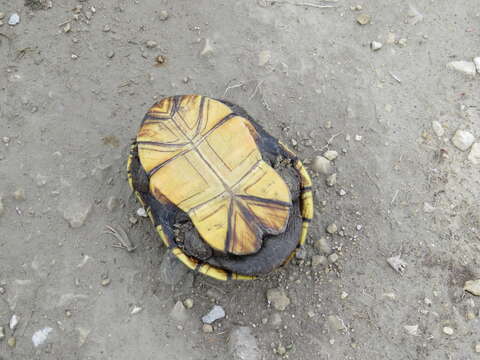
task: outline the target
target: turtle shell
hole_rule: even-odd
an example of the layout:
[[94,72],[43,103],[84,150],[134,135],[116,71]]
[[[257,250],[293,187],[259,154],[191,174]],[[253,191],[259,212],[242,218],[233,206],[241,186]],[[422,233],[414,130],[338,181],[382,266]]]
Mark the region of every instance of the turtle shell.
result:
[[[146,208],[163,241],[179,259],[191,268],[216,278],[250,278],[282,264],[305,239],[308,225],[313,215],[313,206],[310,180],[304,167],[292,152],[268,134],[241,108],[233,104],[197,95],[167,97],[152,106],[144,118],[136,139],[132,146],[128,163],[129,183],[140,201]],[[184,243],[175,237],[174,227],[178,225],[179,214],[192,223],[199,243],[207,255],[201,260],[194,254],[190,253]],[[295,170],[298,181],[288,185],[279,173],[272,166],[278,158],[283,158]]]

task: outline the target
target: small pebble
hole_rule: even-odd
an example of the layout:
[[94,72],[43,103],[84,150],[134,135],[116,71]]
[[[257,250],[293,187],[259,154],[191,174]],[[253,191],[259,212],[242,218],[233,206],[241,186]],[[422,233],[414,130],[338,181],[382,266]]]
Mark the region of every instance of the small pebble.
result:
[[443,332],[447,335],[453,335],[454,331],[451,327],[443,327]]
[[169,17],[169,13],[165,10],[161,10],[159,14],[159,19],[162,21],[164,21],[168,19]]
[[153,48],[157,47],[157,42],[152,40],[148,40],[146,43],[146,47],[149,48]]
[[101,281],[101,285],[105,287],[109,285],[111,283],[111,279],[110,278],[106,278]]
[[435,207],[434,207],[430,204],[426,202],[425,201],[423,208],[424,212],[427,213],[431,213],[435,211]]
[[398,45],[402,47],[405,47],[407,43],[407,39],[406,38],[402,38],[398,40]]
[[5,293],[6,291],[4,287],[2,286],[0,286],[0,295],[6,294]]
[[313,255],[311,261],[311,266],[314,267],[318,267],[318,266],[327,264],[327,259],[325,256],[321,255]]
[[358,134],[356,134],[354,138],[356,142],[357,141],[361,141],[362,140],[362,136]]
[[316,156],[313,160],[312,164],[312,168],[315,172],[327,175],[331,173],[331,168],[330,161],[324,157],[322,156]]
[[345,325],[342,319],[336,315],[330,315],[327,320],[329,324],[332,329],[337,331],[341,331],[346,329]]
[[111,30],[111,29],[110,25],[106,24],[105,26],[104,24],[103,31],[106,32],[110,32]]
[[4,206],[2,198],[0,196],[0,216],[4,215],[5,211],[5,206]]
[[330,263],[336,263],[334,262],[338,261],[339,257],[336,253],[332,253],[332,254],[328,256],[328,259]]
[[466,319],[470,321],[476,318],[476,316],[474,312],[470,311],[469,310],[466,314]]
[[214,49],[209,38],[206,38],[205,41],[204,46],[201,52],[200,53],[201,56],[206,56],[211,55],[214,53]]
[[111,59],[112,58],[115,56],[115,52],[114,51],[110,51],[107,53],[107,57]]
[[480,296],[480,279],[475,279],[477,280],[470,280],[465,282],[464,286],[464,290],[476,296]]
[[183,322],[187,320],[188,318],[188,312],[186,312],[186,309],[184,305],[181,301],[177,301],[172,309],[170,313],[170,317],[179,322]]
[[208,324],[203,324],[202,329],[203,332],[206,333],[213,333],[213,329],[214,330],[212,325]]
[[138,219],[136,217],[132,216],[129,217],[129,222],[133,225],[137,224],[138,223]]
[[415,336],[419,335],[418,334],[418,330],[419,326],[417,325],[405,325],[404,328],[408,334]]
[[321,238],[315,241],[314,246],[316,249],[322,253],[326,254],[330,254],[332,251],[327,239],[325,237],[321,237]]
[[267,50],[262,50],[258,55],[258,65],[261,66],[265,66],[270,60],[272,56],[271,53],[271,51]]
[[64,220],[68,222],[71,228],[77,228],[82,227],[89,215],[92,209],[92,204],[85,202],[72,199],[68,202],[62,210]]
[[367,14],[361,14],[357,16],[356,21],[361,25],[365,25],[370,23],[371,21],[371,19],[369,15]]
[[344,291],[342,291],[341,295],[341,299],[346,299],[347,298],[349,294]]
[[193,299],[189,298],[185,299],[183,303],[184,305],[187,309],[191,309],[193,307],[194,303]]
[[381,49],[383,46],[384,45],[380,42],[376,41],[372,41],[370,45],[370,46],[373,51],[377,51]]
[[326,229],[327,233],[331,234],[335,234],[336,233],[338,229],[336,224],[334,223],[332,223],[328,225]]
[[10,319],[9,323],[9,327],[11,331],[15,331],[16,327],[18,326],[19,320],[18,316],[15,313]]
[[137,209],[136,214],[141,217],[146,217],[148,216],[146,210],[142,207]]
[[79,56],[75,54],[73,54],[72,53],[71,58],[74,60],[78,59]]
[[323,154],[323,158],[324,157],[330,161],[331,161],[335,160],[338,156],[338,152],[333,150],[328,150]]
[[281,356],[285,355],[286,353],[287,352],[285,347],[281,344],[279,344],[275,350],[276,353]]
[[361,224],[360,224],[356,225],[356,227],[357,231],[361,231],[363,227]]
[[296,259],[300,260],[304,260],[305,259],[307,254],[305,249],[302,246],[295,251],[295,255]]
[[0,13],[0,20],[4,19],[5,15],[5,13],[1,12]]
[[477,70],[474,62],[466,61],[455,61],[447,63],[447,69],[451,69],[464,74],[468,76],[475,76]]
[[477,74],[478,72],[480,75],[480,57],[475,57],[473,60],[476,67]]
[[468,150],[472,144],[473,144],[475,139],[473,135],[469,132],[464,130],[457,130],[455,134],[452,139],[452,142],[459,150],[464,151]]
[[471,148],[471,150],[468,156],[468,160],[473,164],[475,165],[479,165],[480,163],[480,143],[474,143]]
[[25,190],[22,188],[18,189],[13,193],[15,200],[20,201],[24,201],[26,198],[25,194]]
[[224,309],[220,306],[218,305],[214,305],[212,309],[207,314],[202,317],[202,322],[207,324],[211,324],[217,320],[225,317],[225,313]]
[[480,343],[479,343],[475,345],[475,351],[476,353],[480,353]]
[[140,313],[143,309],[142,307],[135,305],[134,305],[130,312],[130,314],[134,315]]
[[16,345],[16,338],[12,336],[8,338],[7,343],[9,347],[14,348]]
[[336,184],[337,180],[337,174],[335,173],[327,177],[325,181],[327,186],[332,187]]
[[407,264],[407,263],[400,258],[400,255],[396,255],[398,256],[394,256],[387,259],[387,263],[397,272],[401,274],[403,274],[406,268]]
[[338,192],[339,196],[345,196],[346,195],[346,191],[344,189],[340,189]]
[[5,330],[3,326],[0,326],[0,341],[4,339],[5,337]]
[[155,58],[157,64],[160,65],[164,64],[166,62],[166,58],[162,55],[160,55]]
[[432,121],[432,128],[437,137],[441,137],[444,135],[445,131],[443,127],[440,122],[436,121]]
[[69,33],[71,30],[71,24],[69,21],[63,28],[64,33]]
[[274,309],[280,311],[284,311],[290,303],[290,300],[286,294],[282,289],[275,288],[273,289],[268,289],[266,295],[268,303],[272,305]]
[[8,24],[12,26],[14,26],[20,23],[20,16],[16,13],[12,13],[14,14],[11,14],[8,20]]

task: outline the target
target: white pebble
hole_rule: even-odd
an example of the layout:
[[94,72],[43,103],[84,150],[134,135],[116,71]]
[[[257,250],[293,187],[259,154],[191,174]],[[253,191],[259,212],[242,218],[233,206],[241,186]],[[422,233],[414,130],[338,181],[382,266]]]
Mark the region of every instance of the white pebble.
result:
[[437,137],[441,137],[444,135],[445,131],[443,127],[440,122],[436,121],[432,121],[432,128]]
[[426,202],[425,201],[423,208],[424,212],[426,213],[430,213],[434,212],[435,208],[436,207],[434,207],[430,204]]
[[480,74],[480,57],[475,57],[473,60],[476,67],[476,71]]
[[42,329],[35,332],[32,337],[32,341],[35,347],[39,347],[38,346],[43,344],[46,341],[49,334],[49,333],[54,330],[50,327],[46,327]]
[[362,140],[362,136],[357,134],[357,136],[356,134],[354,138],[355,140],[356,141],[361,141]]
[[476,68],[475,63],[468,61],[454,61],[447,64],[447,68],[450,69],[457,71],[469,76],[475,76],[476,72]]
[[468,156],[468,160],[473,164],[475,165],[479,165],[480,163],[480,143],[476,143],[472,145],[471,150]]
[[211,309],[209,313],[202,317],[202,322],[206,324],[211,324],[215,321],[224,317],[225,317],[225,313],[224,309],[220,306],[218,305],[214,305],[212,309]]
[[373,51],[377,51],[383,47],[383,44],[380,42],[376,41],[372,41],[370,45],[370,46]]
[[448,335],[453,335],[454,331],[451,327],[446,327],[448,326],[444,327],[443,328],[443,332]]
[[408,334],[415,336],[419,335],[418,334],[418,325],[405,325],[404,328]]
[[324,157],[330,161],[331,161],[335,160],[338,156],[338,152],[333,150],[327,150],[323,155]]
[[135,305],[130,312],[133,315],[140,313],[143,309],[142,307]]
[[19,322],[19,319],[17,315],[15,313],[11,318],[9,324],[10,330],[13,331],[15,330]]
[[12,26],[17,25],[19,22],[20,24],[20,16],[16,13],[12,13],[14,14],[11,14],[8,20],[8,24]]
[[146,210],[142,207],[137,209],[136,214],[141,217],[146,217],[148,216]]
[[468,150],[473,143],[475,139],[473,135],[469,132],[464,130],[457,130],[455,134],[452,139],[452,142],[456,147],[462,151],[464,151]]

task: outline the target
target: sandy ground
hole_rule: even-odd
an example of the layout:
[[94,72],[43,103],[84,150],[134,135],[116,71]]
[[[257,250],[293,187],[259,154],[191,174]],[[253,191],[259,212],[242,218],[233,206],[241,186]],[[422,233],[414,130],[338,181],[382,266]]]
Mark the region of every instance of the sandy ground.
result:
[[[480,167],[467,160],[469,151],[462,152],[449,141],[457,129],[465,129],[480,139],[480,75],[470,76],[447,69],[446,63],[480,56],[480,2],[468,0],[416,0],[409,3],[399,0],[322,2],[336,8],[293,5],[295,1],[137,1],[125,0],[53,1],[51,9],[32,9],[19,0],[0,0],[0,12],[6,13],[0,31],[0,190],[4,207],[0,220],[0,323],[6,336],[0,340],[0,359],[231,359],[227,344],[231,329],[247,325],[258,342],[258,359],[478,359],[475,346],[480,343],[479,298],[463,291],[464,281],[480,278]],[[340,154],[332,163],[338,182],[332,187],[325,185],[325,175],[314,175],[316,213],[306,249],[306,259],[294,261],[266,278],[251,282],[223,283],[187,272],[175,286],[162,281],[160,267],[165,251],[147,219],[136,216],[137,205],[126,183],[125,162],[128,147],[148,106],[164,95],[198,93],[235,102],[247,109],[270,133],[291,144],[306,162],[330,148]],[[106,224],[124,226],[136,248],[132,253],[112,246],[116,240],[104,232]],[[337,262],[312,266],[311,258],[321,252],[315,244],[323,235],[338,258]],[[213,324],[213,333],[203,332],[201,318],[216,303],[224,308],[227,316]],[[266,290],[278,287],[291,301],[283,312],[266,303]],[[403,274],[395,272],[385,259],[399,254],[407,265]],[[51,327],[46,340],[35,348],[31,338],[35,332]],[[171,315],[175,302],[193,299],[193,307]],[[432,121],[440,122],[445,132],[439,138],[432,129]],[[371,23],[362,26],[355,20],[361,14],[370,15]],[[6,25],[13,11],[20,15],[19,25]],[[339,227],[336,234],[326,234],[325,228],[333,222]],[[20,319],[13,332],[8,325],[14,314]],[[373,52],[369,44],[375,40],[384,46]],[[72,229],[65,217],[82,226]],[[165,57],[165,64],[156,65],[158,55]],[[158,45],[148,49],[146,41],[155,41]],[[363,10],[350,9],[360,3]]]

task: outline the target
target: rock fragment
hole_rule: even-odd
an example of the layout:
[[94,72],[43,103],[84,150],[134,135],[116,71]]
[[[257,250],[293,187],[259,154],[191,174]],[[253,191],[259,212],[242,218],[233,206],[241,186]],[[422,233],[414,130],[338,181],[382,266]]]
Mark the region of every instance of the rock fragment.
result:
[[7,341],[7,345],[12,348],[14,348],[16,345],[16,338],[12,336],[13,337],[9,337]]
[[444,135],[445,131],[443,127],[440,122],[436,121],[432,121],[432,128],[437,137],[441,137]]
[[321,265],[325,265],[327,263],[327,259],[325,256],[321,255],[313,255],[311,261],[311,266],[313,267],[317,267]]
[[81,200],[70,199],[64,206],[61,210],[63,214],[63,218],[68,222],[71,228],[79,228],[84,224],[92,209],[92,204],[86,202]]
[[373,51],[377,51],[380,50],[383,46],[384,45],[380,42],[376,41],[372,41],[370,44],[370,46]]
[[114,212],[120,205],[120,199],[117,198],[113,196],[111,196],[107,199],[106,203],[106,207],[109,212]]
[[418,334],[418,330],[419,326],[417,325],[405,325],[404,328],[409,335],[417,336]]
[[189,298],[188,298],[183,301],[184,306],[188,309],[191,309],[193,307],[194,303],[193,299]]
[[327,186],[332,187],[336,184],[337,180],[337,175],[338,174],[334,173],[333,174],[327,177],[325,181]]
[[242,326],[233,329],[230,333],[228,341],[228,349],[231,360],[260,360],[261,358],[260,351],[256,339],[251,332],[249,327]]
[[10,319],[9,323],[9,327],[12,332],[15,331],[16,327],[18,326],[19,320],[18,316],[15,314],[14,313]]
[[334,150],[327,150],[323,155],[327,160],[331,161],[335,160],[338,156],[338,152]]
[[13,194],[15,200],[20,201],[24,201],[26,199],[25,190],[22,188],[18,188],[20,189],[15,190]]
[[137,209],[136,214],[141,217],[147,217],[148,215],[146,211],[143,207]]
[[53,330],[51,327],[46,327],[42,329],[35,332],[32,336],[32,341],[34,346],[37,347],[43,344],[47,340],[48,336]]
[[446,326],[442,328],[442,330],[444,334],[449,335],[453,335],[454,332],[453,328]]
[[473,135],[469,132],[464,130],[457,130],[452,139],[452,142],[459,150],[464,151],[468,150],[472,144],[473,144],[475,139]]
[[8,20],[8,24],[11,26],[14,26],[20,23],[20,17],[18,13],[12,13],[9,18]]
[[5,337],[5,331],[3,326],[0,326],[0,341],[2,341]]
[[312,168],[315,172],[327,175],[331,173],[331,165],[329,160],[322,156],[316,156],[313,161],[312,164]]
[[478,72],[480,75],[480,57],[475,57],[473,60],[476,67],[477,74]]
[[400,258],[400,255],[396,255],[398,256],[391,257],[387,259],[387,263],[397,272],[401,274],[403,274],[406,268],[407,264],[407,263]]
[[464,290],[476,296],[480,296],[480,279],[475,279],[477,280],[470,280],[465,282],[464,286]]
[[278,328],[280,327],[282,323],[282,319],[280,314],[276,312],[270,316],[270,324],[271,324],[273,328]]
[[460,60],[462,61],[454,61],[450,62],[447,64],[447,68],[464,74],[468,76],[475,76],[476,72],[476,67],[474,62]]
[[225,317],[225,313],[224,309],[220,306],[218,305],[214,305],[212,309],[207,314],[202,317],[202,322],[206,324],[211,324],[217,320],[218,320]]
[[185,307],[181,301],[177,301],[174,306],[170,313],[170,317],[179,322],[183,322],[187,320],[188,318],[188,314],[185,308]]
[[0,216],[4,215],[5,211],[5,207],[3,203],[3,200],[0,196]]
[[188,271],[188,269],[178,258],[169,251],[163,255],[163,258],[159,270],[160,280],[166,284],[171,285],[176,285],[184,278]]
[[[471,148],[470,152],[467,158],[471,163],[475,165],[479,165],[480,163],[480,143],[474,143]],[[0,206],[0,216],[1,214],[1,204]]]
[[326,254],[330,254],[332,251],[327,239],[324,237],[322,237],[314,242],[314,247],[322,253]]
[[336,233],[338,229],[336,224],[334,223],[332,223],[328,225],[326,229],[327,233],[331,234],[335,234]]
[[266,295],[268,303],[270,303],[273,307],[275,309],[279,311],[284,311],[290,303],[290,299],[288,297],[285,293],[284,290],[276,288],[272,288],[274,289],[268,289]]
[[262,67],[266,65],[270,60],[272,55],[271,56],[271,51],[267,50],[262,50],[258,55],[258,65]]
[[333,253],[328,256],[328,259],[330,263],[334,263],[338,261],[339,257],[338,254],[334,253]]
[[153,49],[151,48],[156,48],[157,46],[157,42],[152,40],[148,40],[147,42],[146,40],[145,46],[148,48]]
[[365,25],[370,23],[371,21],[371,19],[369,15],[364,13],[359,15],[356,18],[357,23],[361,25]]
[[159,20],[164,21],[166,21],[169,17],[169,13],[165,10],[161,10],[159,14]]
[[206,333],[212,333],[213,331],[214,330],[212,325],[208,324],[203,324],[202,329],[203,332]]
[[336,315],[330,315],[327,320],[329,325],[332,329],[332,330],[341,331],[346,329],[345,325],[342,319]]

